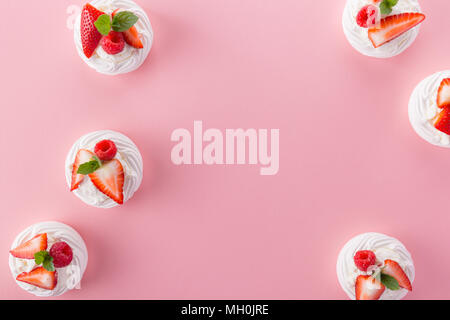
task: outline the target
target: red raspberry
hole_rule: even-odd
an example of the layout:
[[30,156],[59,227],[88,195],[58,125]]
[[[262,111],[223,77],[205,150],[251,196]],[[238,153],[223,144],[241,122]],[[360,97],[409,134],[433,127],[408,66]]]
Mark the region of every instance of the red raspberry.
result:
[[73,253],[71,248],[67,243],[63,242],[58,242],[54,244],[53,244],[51,248],[49,253],[53,258],[53,263],[56,268],[60,268],[65,267],[70,264],[73,258]]
[[366,272],[368,268],[376,263],[376,257],[373,251],[368,250],[357,251],[354,257],[354,260],[355,264],[359,270]]
[[105,161],[113,160],[117,152],[117,148],[114,142],[110,140],[103,140],[96,144],[94,152],[98,157],[100,160]]
[[125,41],[122,33],[121,32],[111,31],[108,35],[103,37],[100,43],[102,47],[105,52],[111,55],[114,55],[119,53],[122,52],[125,46]]
[[373,5],[365,5],[358,13],[356,19],[357,24],[361,27],[366,28],[372,27],[373,26],[377,24],[379,17],[379,8]]

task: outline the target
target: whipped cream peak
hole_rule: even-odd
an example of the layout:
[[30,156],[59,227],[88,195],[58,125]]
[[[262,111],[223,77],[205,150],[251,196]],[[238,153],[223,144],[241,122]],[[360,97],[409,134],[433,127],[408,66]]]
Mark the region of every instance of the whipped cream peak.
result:
[[[38,234],[47,233],[48,251],[53,244],[60,241],[64,241],[71,247],[73,254],[72,262],[67,266],[63,268],[56,268],[57,276],[57,284],[54,290],[47,290],[16,280],[16,282],[20,287],[28,292],[37,296],[44,297],[58,296],[63,294],[72,289],[81,289],[80,283],[87,266],[88,258],[88,254],[86,246],[81,236],[74,229],[67,225],[59,222],[50,221],[36,224],[29,227],[19,234],[11,245],[11,250],[31,239]],[[9,264],[12,275],[14,279],[23,272],[31,272],[36,266],[34,259],[20,259],[10,255],[9,258]]]
[[[374,47],[368,36],[368,29],[358,26],[356,19],[358,12],[365,6],[374,3],[369,0],[347,0],[342,19],[343,29],[347,39],[354,48],[359,52],[364,55],[377,58],[388,58],[393,57],[401,53],[409,47],[414,41],[418,35],[420,26],[417,26],[401,35],[395,39],[377,48]],[[390,15],[394,15],[409,12],[407,13],[422,12],[418,0],[399,0],[397,4],[393,7]]]
[[[137,147],[129,138],[122,134],[111,130],[103,130],[90,133],[83,136],[73,145],[66,158],[65,169],[66,180],[69,188],[71,184],[73,164],[77,154],[80,149],[85,149],[94,152],[95,145],[102,140],[110,140],[114,142],[117,148],[117,153],[115,157],[122,165],[124,172],[124,185],[123,189],[124,197],[124,203],[130,199],[139,188],[143,178],[143,162],[142,157]],[[83,181],[73,193],[87,204],[101,208],[111,208],[118,205],[116,202],[101,192],[92,182],[88,176],[85,176]]]
[[418,135],[425,140],[433,145],[446,148],[450,148],[450,136],[445,133],[440,131],[434,127],[434,122],[441,111],[437,104],[437,97],[439,88],[443,79],[450,78],[450,70],[438,72],[426,78],[417,85],[410,97],[408,109],[409,119],[412,126]]
[[143,9],[134,2],[130,0],[94,0],[89,3],[107,14],[112,14],[114,10],[118,9],[130,11],[139,17],[139,21],[134,25],[141,36],[144,47],[143,49],[138,49],[126,44],[123,51],[115,55],[111,55],[105,52],[100,44],[93,55],[89,60],[85,55],[83,51],[81,39],[81,12],[75,21],[74,30],[74,39],[77,50],[80,56],[86,64],[100,73],[108,75],[116,75],[131,72],[139,68],[145,61],[151,49],[153,42],[153,30],[149,18]]
[[[402,243],[396,239],[380,233],[371,232],[358,235],[346,243],[339,254],[336,268],[339,282],[341,286],[350,299],[355,299],[355,286],[356,278],[360,275],[371,275],[379,271],[385,260],[389,259],[397,262],[407,275],[411,283],[415,280],[415,270],[413,261],[411,255]],[[354,255],[360,250],[371,250],[376,256],[376,266],[364,272],[358,269],[354,262]],[[408,292],[405,288],[394,291],[386,289],[381,296],[379,300],[399,300],[405,297]]]

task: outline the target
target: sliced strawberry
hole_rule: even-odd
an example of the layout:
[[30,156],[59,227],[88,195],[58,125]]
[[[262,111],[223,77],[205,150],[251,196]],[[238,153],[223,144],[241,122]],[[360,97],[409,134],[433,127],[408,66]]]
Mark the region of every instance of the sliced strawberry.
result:
[[93,173],[89,174],[90,179],[97,188],[100,191],[106,195],[119,204],[123,204],[123,193],[124,177],[124,173],[122,165],[119,160],[115,159],[105,163],[98,169]]
[[124,32],[123,33],[126,43],[135,48],[140,49],[144,48],[144,46],[139,36],[139,33],[134,25],[130,29]]
[[102,37],[102,36],[94,24],[97,21],[98,17],[105,13],[97,9],[88,3],[83,8],[81,15],[81,39],[84,53],[87,58],[91,58],[97,47]]
[[434,124],[435,128],[440,131],[449,135],[450,135],[450,106],[447,106],[443,108],[443,109],[439,114]]
[[443,79],[438,90],[437,100],[437,104],[439,108],[442,108],[447,105],[450,105],[450,78],[445,78],[447,79]]
[[29,272],[24,272],[18,275],[16,279],[18,281],[24,282],[47,290],[52,290],[56,287],[57,283],[57,275],[56,271],[48,271],[42,267],[38,267]]
[[382,271],[382,273],[391,276],[395,278],[401,287],[406,289],[410,291],[412,291],[412,286],[410,281],[408,277],[404,271],[398,263],[392,260],[388,260],[390,259],[384,261],[385,266]]
[[385,286],[380,282],[374,278],[368,275],[361,275],[357,277],[355,287],[355,292],[356,300],[378,300],[381,296],[385,290]]
[[[136,27],[132,26],[129,30],[123,32],[123,35],[125,40],[127,44],[133,47],[140,49],[144,47]],[[116,9],[112,14],[112,17],[116,16],[114,15],[121,9]]]
[[390,41],[396,38],[405,32],[411,29],[419,24],[425,20],[425,15],[418,13],[405,13],[401,14],[389,16],[381,20],[380,25],[369,29],[368,34],[370,40],[375,48],[377,48]]
[[39,234],[34,237],[30,240],[20,245],[14,249],[9,252],[15,257],[23,259],[34,259],[34,254],[40,251],[47,250],[47,233],[42,233],[44,234]]
[[94,153],[88,150],[84,149],[80,149],[77,154],[73,165],[72,174],[71,191],[72,191],[78,188],[80,184],[84,179],[84,175],[80,174],[77,174],[79,168],[81,164],[88,162],[94,157]]

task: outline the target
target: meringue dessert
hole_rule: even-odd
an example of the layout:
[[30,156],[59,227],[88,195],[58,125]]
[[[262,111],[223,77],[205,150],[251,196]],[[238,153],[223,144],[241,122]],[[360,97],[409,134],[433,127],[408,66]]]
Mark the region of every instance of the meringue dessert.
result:
[[98,208],[110,208],[123,204],[131,198],[140,186],[143,176],[143,162],[142,157],[137,147],[129,138],[122,134],[111,130],[104,130],[90,133],[80,138],[72,147],[67,156],[66,160],[65,171],[67,183],[71,191],[85,203]]
[[415,40],[419,32],[419,24],[425,20],[425,15],[422,14],[418,0],[347,0],[343,15],[343,29],[346,37],[353,48],[362,54],[367,56],[379,58],[388,58],[393,57],[401,53],[409,47]]
[[380,233],[366,233],[357,236],[347,242],[340,252],[337,262],[337,274],[340,285],[351,300],[399,300],[403,298],[407,295],[408,291],[412,291],[412,286],[415,276],[415,270],[413,261],[411,255],[402,243],[396,239]]
[[450,148],[450,70],[436,73],[421,81],[414,90],[410,98],[408,110],[410,123],[419,136],[428,142],[436,146]]
[[151,49],[153,41],[153,31],[149,18],[143,9],[134,2],[130,0],[94,0],[84,6],[80,14],[75,21],[74,30],[74,39],[77,51],[80,56],[86,64],[100,73],[108,75],[116,75],[131,72],[139,68],[145,61]]
[[37,296],[44,297],[58,296],[63,294],[72,289],[81,289],[80,283],[86,268],[88,260],[88,254],[86,246],[81,236],[71,227],[62,223],[56,222],[44,222],[30,226],[18,235],[11,246],[9,261],[9,265],[13,276],[19,286],[26,291]]

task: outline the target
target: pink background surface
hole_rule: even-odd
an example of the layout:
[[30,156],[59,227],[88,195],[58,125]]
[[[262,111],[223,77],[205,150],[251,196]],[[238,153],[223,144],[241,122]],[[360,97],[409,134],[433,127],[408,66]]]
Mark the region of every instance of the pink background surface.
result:
[[[83,1],[74,0],[2,1],[4,11],[17,13],[1,18],[3,48],[0,52],[1,86],[0,148],[2,152],[0,247],[3,257],[0,267],[0,299],[34,299],[15,284],[8,267],[8,250],[15,236],[30,224],[53,219],[74,226],[86,240],[90,260],[80,290],[67,293],[60,299],[183,299],[187,298],[346,299],[336,278],[335,265],[339,250],[350,237],[366,231],[378,231],[399,238],[412,253],[417,273],[410,299],[450,298],[450,285],[445,276],[450,268],[448,191],[450,152],[427,144],[416,135],[408,122],[407,103],[414,86],[427,75],[449,67],[450,42],[441,40],[449,26],[450,2],[438,0],[421,1],[427,18],[414,45],[400,56],[386,61],[367,58],[354,51],[346,41],[340,24],[344,1],[252,0],[161,0],[137,1],[146,9],[154,27],[155,41],[150,57],[139,71],[119,77],[105,77],[88,68],[77,55],[71,31],[66,28],[66,8],[71,4],[83,5]],[[88,207],[68,191],[64,175],[64,159],[73,142],[83,134],[100,129],[113,129],[123,132],[135,141],[144,156],[145,177],[139,192],[123,207],[106,211]],[[280,172],[277,176],[261,177],[257,166],[174,166],[170,159],[172,131],[177,128],[192,128],[194,120],[202,120],[205,128],[280,128]]]

